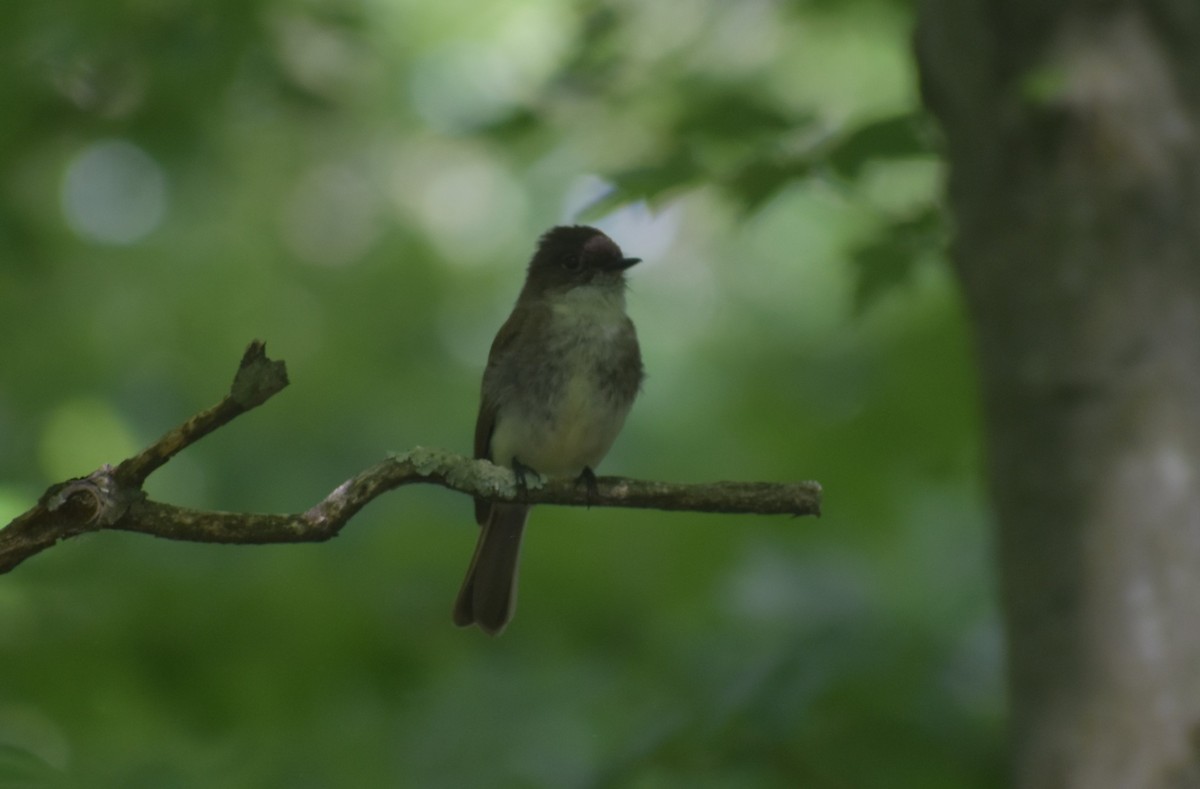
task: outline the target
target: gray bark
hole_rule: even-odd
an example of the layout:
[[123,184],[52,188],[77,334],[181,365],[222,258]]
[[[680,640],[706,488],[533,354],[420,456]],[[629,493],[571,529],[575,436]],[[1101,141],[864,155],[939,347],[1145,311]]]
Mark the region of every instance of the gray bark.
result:
[[923,0],[916,46],[925,99],[944,130],[950,170],[949,196],[956,229],[954,260],[974,329],[983,392],[989,482],[998,522],[996,542],[1009,653],[1013,785],[1021,788],[1130,789],[1200,786],[1200,7],[1198,0],[1123,2],[1036,0]]

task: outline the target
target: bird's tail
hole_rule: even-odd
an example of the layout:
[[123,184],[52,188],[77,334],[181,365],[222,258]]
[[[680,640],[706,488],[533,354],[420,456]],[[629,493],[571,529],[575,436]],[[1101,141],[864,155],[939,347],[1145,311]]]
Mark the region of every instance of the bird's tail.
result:
[[529,509],[527,505],[511,504],[493,504],[486,522],[482,525],[474,554],[454,607],[454,623],[462,627],[476,624],[490,635],[499,635],[508,623],[515,609],[518,559],[521,540]]

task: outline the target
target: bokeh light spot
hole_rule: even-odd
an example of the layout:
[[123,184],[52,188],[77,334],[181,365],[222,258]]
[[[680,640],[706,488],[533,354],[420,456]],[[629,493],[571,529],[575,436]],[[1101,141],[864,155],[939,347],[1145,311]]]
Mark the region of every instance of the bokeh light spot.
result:
[[413,107],[427,125],[439,131],[453,133],[469,131],[497,120],[536,97],[540,87],[558,67],[568,40],[564,34],[571,24],[555,7],[512,4],[483,39],[461,39],[449,42],[428,52],[414,63],[409,89]]
[[33,504],[34,500],[28,493],[12,486],[0,486],[0,528],[2,528],[27,509]]
[[288,247],[302,260],[316,265],[341,266],[355,262],[368,251],[380,234],[378,198],[366,180],[347,168],[325,166],[314,169],[301,180],[284,206],[282,218],[282,232]]
[[126,245],[138,242],[159,226],[167,211],[167,179],[160,165],[141,148],[125,140],[112,139],[94,142],[71,160],[66,169],[61,192],[61,205],[67,223],[75,233],[86,239],[105,244]]
[[413,215],[426,230],[440,253],[449,262],[469,266],[493,260],[497,249],[505,249],[525,225],[528,200],[523,186],[506,168],[486,154],[467,148],[439,149],[432,147],[417,147],[406,153],[392,175],[392,194],[400,208]]
[[137,445],[131,429],[109,404],[95,399],[74,399],[60,404],[50,415],[40,440],[38,451],[42,469],[49,479],[62,480],[86,474],[106,463],[115,464],[137,452]]

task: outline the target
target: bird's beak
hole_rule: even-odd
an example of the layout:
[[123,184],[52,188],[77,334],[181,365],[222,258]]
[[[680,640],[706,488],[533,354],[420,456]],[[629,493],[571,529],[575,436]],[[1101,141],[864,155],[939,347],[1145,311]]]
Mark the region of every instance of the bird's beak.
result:
[[625,270],[642,261],[641,258],[631,257],[621,259],[613,266],[613,270]]

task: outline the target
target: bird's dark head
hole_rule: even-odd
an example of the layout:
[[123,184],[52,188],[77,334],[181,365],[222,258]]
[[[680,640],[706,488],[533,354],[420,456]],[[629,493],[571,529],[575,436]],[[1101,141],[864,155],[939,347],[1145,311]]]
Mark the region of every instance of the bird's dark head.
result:
[[583,285],[607,286],[617,288],[624,287],[624,271],[641,260],[637,258],[625,257],[617,244],[601,231],[589,225],[556,226],[543,235],[528,268],[526,290],[541,293],[552,291],[563,291]]

